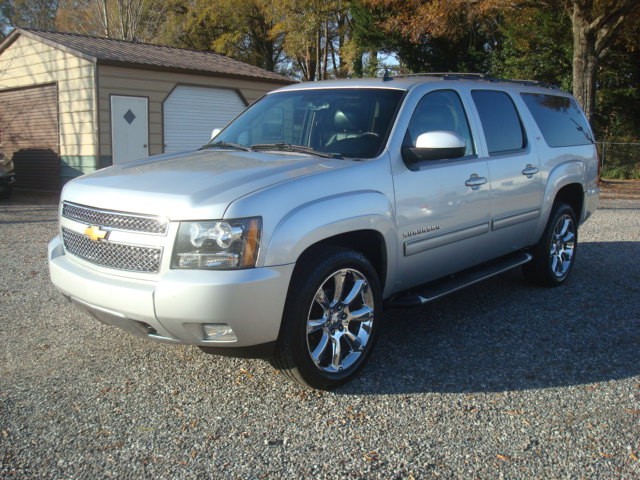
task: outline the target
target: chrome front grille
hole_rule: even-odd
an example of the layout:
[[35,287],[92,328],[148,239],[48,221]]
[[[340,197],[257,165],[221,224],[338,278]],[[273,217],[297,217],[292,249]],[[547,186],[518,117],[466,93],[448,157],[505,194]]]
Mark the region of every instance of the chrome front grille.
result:
[[105,241],[92,241],[86,236],[62,228],[62,236],[66,251],[87,261],[102,266],[122,270],[138,272],[155,273],[159,271],[162,249],[158,247],[145,247],[122,244]]
[[95,225],[109,229],[152,234],[163,235],[167,234],[168,222],[164,219],[159,217],[129,214],[92,208],[80,205],[64,202],[61,216],[90,225]]

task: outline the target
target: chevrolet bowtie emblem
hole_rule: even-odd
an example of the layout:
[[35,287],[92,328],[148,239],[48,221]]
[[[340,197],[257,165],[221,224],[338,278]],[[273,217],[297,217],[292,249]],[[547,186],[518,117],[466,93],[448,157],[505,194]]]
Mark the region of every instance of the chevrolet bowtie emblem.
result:
[[109,231],[102,230],[97,226],[91,226],[85,229],[84,234],[89,237],[90,240],[95,241],[106,240],[108,236]]

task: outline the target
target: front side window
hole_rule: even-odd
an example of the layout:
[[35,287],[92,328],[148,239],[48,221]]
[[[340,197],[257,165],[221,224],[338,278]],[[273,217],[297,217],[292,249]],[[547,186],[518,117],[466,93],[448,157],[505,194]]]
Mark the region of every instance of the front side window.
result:
[[422,134],[437,131],[445,131],[457,133],[465,142],[466,149],[465,156],[471,155],[475,153],[467,117],[461,101],[457,93],[452,90],[439,90],[427,94],[421,99],[412,116],[404,141],[404,146],[415,146],[418,137]]
[[527,93],[521,93],[522,97],[538,126],[547,144],[551,147],[578,146],[595,143],[590,128],[584,116],[573,99],[563,96]]
[[471,93],[481,121],[490,155],[494,155],[522,150],[526,145],[526,141],[519,115],[513,102],[509,95],[503,91],[485,90],[476,90]]
[[285,91],[267,95],[250,107],[213,139],[209,146],[233,144],[258,150],[281,149],[301,150],[306,148],[309,152],[322,153],[330,156],[350,158],[372,158],[380,154],[385,145],[399,106],[404,94],[404,90],[388,89],[316,89]]

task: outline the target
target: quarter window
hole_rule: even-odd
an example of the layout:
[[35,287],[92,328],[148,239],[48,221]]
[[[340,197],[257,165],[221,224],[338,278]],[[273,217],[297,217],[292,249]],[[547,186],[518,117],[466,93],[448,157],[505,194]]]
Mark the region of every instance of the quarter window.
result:
[[494,155],[521,150],[526,146],[526,141],[519,115],[513,102],[509,95],[502,91],[484,90],[477,90],[472,92],[472,97],[476,106],[481,121],[490,155]]
[[522,93],[522,98],[530,111],[546,142],[551,147],[560,147],[590,144],[594,142],[588,123],[573,99],[561,96],[529,93]]

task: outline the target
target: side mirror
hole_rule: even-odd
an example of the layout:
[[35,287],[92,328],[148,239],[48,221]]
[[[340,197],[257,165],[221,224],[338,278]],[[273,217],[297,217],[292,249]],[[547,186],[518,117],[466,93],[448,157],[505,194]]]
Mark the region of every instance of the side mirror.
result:
[[210,140],[213,140],[221,131],[221,129],[220,128],[216,128],[212,130],[211,136]]
[[466,145],[464,140],[458,133],[451,131],[431,131],[418,136],[415,147],[403,147],[402,150],[403,159],[408,163],[415,163],[426,160],[434,160],[458,158],[464,156],[466,149]]

